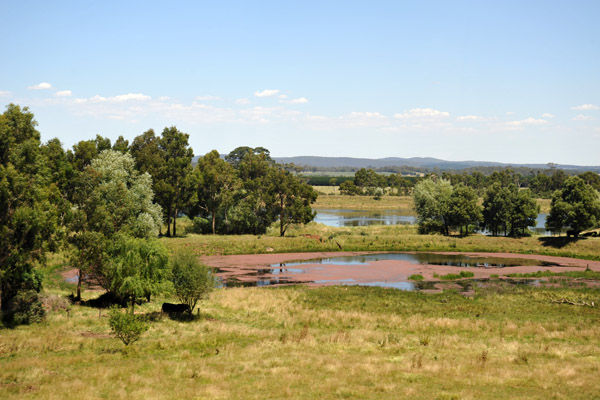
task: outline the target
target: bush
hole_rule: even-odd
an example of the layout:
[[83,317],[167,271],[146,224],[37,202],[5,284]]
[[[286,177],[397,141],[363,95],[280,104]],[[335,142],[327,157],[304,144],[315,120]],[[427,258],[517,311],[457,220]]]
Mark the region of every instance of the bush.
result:
[[124,313],[116,306],[111,308],[109,316],[109,324],[116,337],[118,337],[126,346],[139,340],[142,334],[148,329],[148,325],[138,317],[133,314],[126,312]]
[[414,274],[408,277],[409,280],[420,281],[424,280],[424,277],[420,274]]
[[190,307],[190,313],[194,309],[198,301],[208,296],[215,286],[215,279],[211,269],[199,262],[196,256],[188,252],[179,252],[171,259],[172,267],[172,278],[175,291],[177,297],[181,303],[186,304]]
[[45,317],[45,311],[39,299],[38,292],[34,290],[26,290],[19,293],[8,301],[2,312],[2,321],[5,326],[11,326],[35,323],[43,321]]

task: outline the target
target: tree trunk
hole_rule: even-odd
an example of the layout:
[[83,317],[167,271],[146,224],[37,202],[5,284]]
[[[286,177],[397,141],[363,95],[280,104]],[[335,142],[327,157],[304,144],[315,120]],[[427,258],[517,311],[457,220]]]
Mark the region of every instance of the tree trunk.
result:
[[212,234],[215,235],[216,233],[216,213],[214,209],[211,214],[212,214]]
[[173,219],[173,236],[176,237],[176,222],[178,211],[177,207],[176,209],[175,207],[175,211]]
[[171,212],[170,208],[168,208],[167,213],[167,229],[166,236],[169,237],[171,236],[171,227],[170,229],[171,221]]
[[282,237],[285,235],[284,222],[284,200],[282,197],[280,200],[280,237]]
[[82,271],[83,270],[79,269],[78,274],[77,291],[76,300],[79,301],[81,300],[81,287],[82,275]]

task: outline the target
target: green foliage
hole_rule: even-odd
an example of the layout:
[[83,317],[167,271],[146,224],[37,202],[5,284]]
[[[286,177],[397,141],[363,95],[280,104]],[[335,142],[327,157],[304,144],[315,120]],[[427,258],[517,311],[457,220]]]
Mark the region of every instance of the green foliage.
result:
[[441,179],[435,180],[428,178],[415,185],[414,192],[414,203],[418,218],[419,229],[421,233],[438,232],[449,236],[451,223],[450,214],[450,201],[452,193],[452,186],[449,181]]
[[409,280],[420,281],[424,280],[424,277],[420,274],[413,274],[408,277]]
[[139,340],[141,336],[148,328],[148,324],[139,317],[132,313],[122,312],[118,306],[113,306],[110,311],[109,318],[109,325],[115,336],[117,337],[127,346]]
[[284,236],[288,226],[292,224],[306,224],[313,220],[316,214],[312,209],[311,205],[316,201],[317,194],[312,187],[302,181],[297,177],[282,169],[272,168],[269,174],[268,180],[270,183],[268,190],[273,195],[273,204],[272,202],[273,213],[278,216],[280,228],[280,236]]
[[567,227],[574,231],[575,237],[584,230],[596,227],[600,225],[600,200],[598,192],[591,186],[587,184],[579,177],[570,177],[565,182],[564,187],[553,194],[550,213],[547,218],[546,223],[546,228],[555,232],[560,232],[562,229]]
[[191,253],[184,251],[176,253],[172,258],[171,262],[172,280],[175,292],[180,302],[189,306],[192,312],[199,301],[207,297],[214,288],[216,281],[211,269],[198,261],[197,257]]
[[494,182],[487,190],[484,198],[483,207],[483,225],[495,236],[502,232],[506,235],[515,236],[525,236],[527,233],[527,227],[534,225],[540,208],[532,197],[531,191],[526,189],[520,190],[512,183],[504,186],[499,182]]
[[164,245],[156,239],[142,239],[119,235],[113,239],[110,251],[110,258],[102,271],[102,275],[108,290],[129,301],[133,310],[137,299],[168,291],[169,288],[167,284],[169,273],[168,253]]
[[44,155],[40,148],[40,134],[35,128],[37,124],[32,113],[27,109],[10,103],[0,118],[0,311],[3,322],[7,324],[27,323],[37,319],[44,312],[38,312],[39,306],[37,294],[41,289],[41,278],[34,268],[37,262],[43,262],[45,250],[55,248],[57,237],[59,217],[57,208],[53,201],[60,197],[56,186],[51,184],[51,178]]
[[133,160],[130,155],[111,150],[105,150],[85,168],[81,176],[79,189],[74,197],[74,205],[69,226],[73,233],[68,238],[72,245],[71,258],[72,265],[80,270],[80,280],[78,284],[78,297],[80,297],[80,282],[86,279],[95,279],[108,290],[114,289],[114,284],[105,267],[114,261],[112,252],[120,254],[119,242],[126,236],[138,238],[152,238],[157,236],[162,217],[160,206],[153,203],[153,195],[150,175],[146,173],[140,175],[135,169]]

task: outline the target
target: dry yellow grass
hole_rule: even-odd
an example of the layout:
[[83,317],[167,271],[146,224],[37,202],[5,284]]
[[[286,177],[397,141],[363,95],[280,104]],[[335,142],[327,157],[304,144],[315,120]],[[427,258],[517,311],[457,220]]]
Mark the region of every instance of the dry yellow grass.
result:
[[[517,398],[594,398],[600,389],[600,327],[597,310],[550,303],[529,290],[479,294],[474,300],[451,293],[428,296],[382,289],[338,288],[232,289],[218,290],[203,305],[203,319],[191,322],[178,322],[165,318],[155,321],[140,341],[123,353],[123,344],[110,336],[106,316],[98,317],[98,310],[75,306],[70,317],[63,313],[50,314],[47,323],[0,331],[0,386],[2,398],[81,399],[121,398],[136,399],[159,398],[171,399],[356,398]],[[159,309],[159,302],[140,307],[145,314]],[[564,295],[576,293],[565,289]]]

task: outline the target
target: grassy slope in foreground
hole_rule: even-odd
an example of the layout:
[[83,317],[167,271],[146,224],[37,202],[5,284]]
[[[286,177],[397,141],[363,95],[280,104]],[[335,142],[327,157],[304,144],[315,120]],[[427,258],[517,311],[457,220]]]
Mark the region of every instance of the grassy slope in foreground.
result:
[[[0,331],[0,390],[4,399],[22,399],[179,398],[253,399],[274,398],[326,399],[347,398],[479,398],[494,399],[517,398],[594,398],[600,389],[600,317],[596,308],[553,303],[551,299],[557,296],[574,300],[598,301],[598,290],[503,288],[480,290],[473,300],[452,292],[430,295],[377,288],[353,287],[328,287],[320,288],[292,287],[275,289],[254,288],[218,290],[202,305],[203,313],[201,320],[185,323],[159,317],[139,341],[124,352],[120,340],[110,337],[105,311],[100,318],[96,309],[74,306],[69,318],[64,311],[51,313],[46,323]],[[149,314],[159,309],[160,302],[140,306],[139,311]]]

